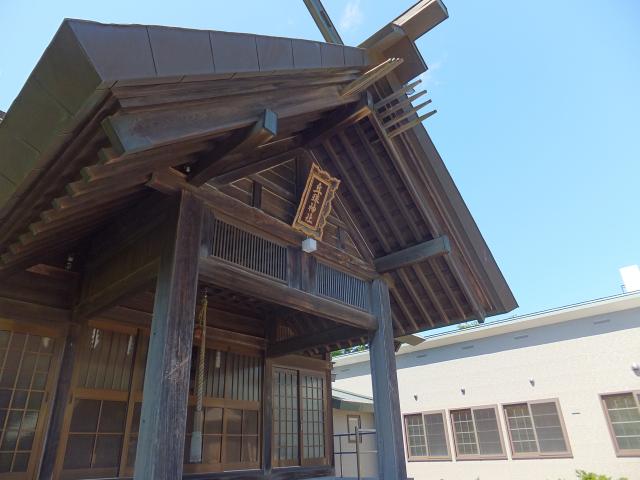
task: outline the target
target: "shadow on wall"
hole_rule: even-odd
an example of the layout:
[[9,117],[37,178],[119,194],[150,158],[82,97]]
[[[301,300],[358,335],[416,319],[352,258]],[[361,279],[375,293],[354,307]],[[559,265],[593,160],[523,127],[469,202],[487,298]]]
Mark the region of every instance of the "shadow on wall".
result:
[[[459,343],[452,344],[431,349],[417,350],[397,356],[396,360],[398,369],[406,368],[486,355],[498,352],[565,341],[636,328],[640,328],[640,313],[637,309],[609,314],[587,317],[553,325],[542,326]],[[358,364],[346,365],[336,369],[337,379],[346,379],[370,374],[368,362]]]

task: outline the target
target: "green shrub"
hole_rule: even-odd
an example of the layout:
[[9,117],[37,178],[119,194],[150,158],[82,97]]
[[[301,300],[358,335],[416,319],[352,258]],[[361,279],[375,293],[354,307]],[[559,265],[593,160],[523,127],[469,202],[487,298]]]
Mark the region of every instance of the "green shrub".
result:
[[[576,470],[576,475],[579,480],[612,480],[612,477],[604,475],[597,474],[592,472],[587,472],[583,470]],[[625,478],[620,478],[617,480],[628,480]]]

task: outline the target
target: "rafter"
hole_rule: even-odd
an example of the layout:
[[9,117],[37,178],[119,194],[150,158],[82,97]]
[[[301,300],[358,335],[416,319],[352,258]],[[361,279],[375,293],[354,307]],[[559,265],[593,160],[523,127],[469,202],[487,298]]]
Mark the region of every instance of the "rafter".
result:
[[294,159],[304,151],[300,148],[295,148],[289,151],[273,155],[255,158],[250,157],[246,159],[239,158],[237,163],[230,167],[226,170],[212,177],[208,183],[217,186],[223,186],[234,182],[238,180],[274,167],[291,160]]
[[208,155],[204,156],[192,166],[192,172],[189,179],[190,183],[199,187],[209,180],[227,169],[234,161],[234,156],[250,154],[256,148],[265,143],[277,134],[278,126],[278,117],[271,109],[265,109],[260,117],[253,126],[236,132],[221,145]]
[[326,329],[321,332],[309,333],[302,335],[276,342],[267,346],[267,357],[277,357],[313,349],[328,344],[344,341],[345,339],[357,337],[362,335],[363,331],[354,327],[342,326]]
[[444,234],[443,236],[391,253],[385,256],[375,259],[374,264],[378,272],[382,273],[420,263],[430,258],[445,255],[451,252],[451,249],[448,237]]
[[321,121],[306,134],[303,138],[304,145],[308,148],[312,147],[321,143],[336,133],[342,131],[349,126],[356,124],[361,120],[373,113],[373,101],[370,93],[366,92],[361,95],[360,99],[356,104],[343,107],[338,109]]

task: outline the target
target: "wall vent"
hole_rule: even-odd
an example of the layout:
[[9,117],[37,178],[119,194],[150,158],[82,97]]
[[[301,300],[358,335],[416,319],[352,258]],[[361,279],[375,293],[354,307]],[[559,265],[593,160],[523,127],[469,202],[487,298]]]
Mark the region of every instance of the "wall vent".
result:
[[287,282],[287,251],[285,247],[226,223],[214,218],[213,227],[213,238],[210,251],[210,255],[284,282]]
[[358,278],[332,268],[321,263],[317,263],[316,276],[316,286],[318,294],[333,299],[337,300],[360,309],[367,311],[369,310],[369,290],[367,282]]

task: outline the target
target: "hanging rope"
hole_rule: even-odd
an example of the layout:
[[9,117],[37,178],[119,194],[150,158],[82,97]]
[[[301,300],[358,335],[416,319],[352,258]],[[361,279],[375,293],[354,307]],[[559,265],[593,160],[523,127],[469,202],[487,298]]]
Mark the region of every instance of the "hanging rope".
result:
[[201,302],[201,306],[196,327],[200,331],[199,338],[200,342],[198,359],[196,393],[197,397],[196,404],[196,410],[194,416],[194,423],[190,447],[190,463],[201,463],[202,459],[202,429],[204,420],[203,409],[204,377],[206,349],[206,328],[208,300],[207,295],[207,290],[205,289],[202,296]]

